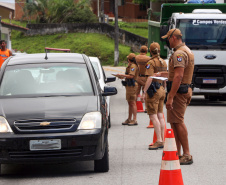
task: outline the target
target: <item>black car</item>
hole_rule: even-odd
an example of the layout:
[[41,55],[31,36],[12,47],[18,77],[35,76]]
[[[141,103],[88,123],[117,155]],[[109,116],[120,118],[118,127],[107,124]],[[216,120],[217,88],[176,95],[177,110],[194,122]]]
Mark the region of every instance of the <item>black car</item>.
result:
[[109,170],[108,145],[108,121],[107,117],[105,96],[117,94],[117,88],[106,86],[102,92],[99,84],[98,79],[90,62],[88,57],[84,54],[68,53],[52,53],[46,54],[43,53],[39,54],[28,54],[10,58],[3,63],[0,73],[0,164],[15,163],[33,163],[72,162],[78,160],[94,160],[94,170],[97,172],[106,172]]

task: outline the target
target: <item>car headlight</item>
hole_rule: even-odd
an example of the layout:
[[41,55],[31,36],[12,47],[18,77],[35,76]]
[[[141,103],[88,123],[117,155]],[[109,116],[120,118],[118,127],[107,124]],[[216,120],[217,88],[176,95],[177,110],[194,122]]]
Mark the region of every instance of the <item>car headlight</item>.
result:
[[12,132],[12,130],[7,121],[4,117],[0,116],[0,133],[3,133]]
[[83,117],[78,128],[80,130],[93,129],[97,128],[101,128],[102,116],[100,112],[89,112],[91,113],[86,113]]

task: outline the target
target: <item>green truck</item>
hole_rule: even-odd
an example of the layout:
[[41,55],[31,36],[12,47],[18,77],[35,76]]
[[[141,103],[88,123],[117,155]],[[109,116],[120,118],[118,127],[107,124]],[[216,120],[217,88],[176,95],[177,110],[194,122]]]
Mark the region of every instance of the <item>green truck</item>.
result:
[[221,100],[226,101],[226,13],[226,4],[181,4],[163,4],[161,8],[161,15],[160,22],[150,21],[150,11],[149,14],[149,32],[148,45],[154,41],[159,43],[161,48],[161,57],[167,60],[172,52],[172,50],[167,49],[165,41],[161,40],[161,36],[166,34],[168,30],[175,28],[179,28],[183,35],[183,40],[190,49],[191,49],[195,56],[195,67],[193,77],[193,95],[204,95],[206,99],[215,100]]

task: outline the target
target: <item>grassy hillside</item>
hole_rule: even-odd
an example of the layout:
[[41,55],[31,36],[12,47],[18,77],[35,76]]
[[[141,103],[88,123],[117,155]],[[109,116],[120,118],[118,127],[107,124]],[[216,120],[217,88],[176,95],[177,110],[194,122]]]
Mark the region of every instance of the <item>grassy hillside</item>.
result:
[[[146,22],[129,23],[123,22],[118,22],[118,25],[120,29],[123,29],[132,33],[139,35],[143,37],[148,38],[148,23]],[[112,25],[114,25],[114,22],[111,22],[113,23],[109,23]]]
[[[114,40],[113,40],[106,36],[98,34],[87,33],[69,33],[67,34],[46,35],[44,36],[35,36],[29,37],[23,36],[12,38],[12,48],[23,52],[30,53],[40,53],[44,52],[45,45],[47,47],[58,48],[71,49],[71,52],[79,53],[83,53],[89,56],[94,56],[99,57],[103,65],[114,65]],[[120,57],[120,62],[119,66],[124,64],[122,62],[126,60],[126,56],[131,52],[130,47],[122,45],[119,45]]]
[[[98,57],[101,61],[103,65],[114,65],[114,40],[104,35],[91,33],[74,33],[60,34],[40,36],[33,36],[31,37],[25,36],[21,33],[16,31],[12,31],[12,38],[11,36],[12,44],[13,49],[28,53],[40,53],[44,52],[44,47],[71,49],[71,52],[83,53],[89,56],[94,56]],[[126,65],[122,62],[126,61],[126,56],[132,52],[130,47],[120,44],[119,45],[119,65]],[[18,22],[12,22],[15,24],[25,27],[26,24]],[[133,26],[129,28],[127,24],[125,27],[129,29],[137,29]],[[145,28],[138,28],[146,31],[148,30]],[[8,20],[2,20],[6,22]]]

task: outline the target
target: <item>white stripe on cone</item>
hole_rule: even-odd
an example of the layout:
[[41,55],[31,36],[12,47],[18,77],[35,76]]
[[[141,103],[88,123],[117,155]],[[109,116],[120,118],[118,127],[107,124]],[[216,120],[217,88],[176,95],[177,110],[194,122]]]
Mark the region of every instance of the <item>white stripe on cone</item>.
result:
[[168,161],[162,160],[161,166],[161,170],[176,170],[181,169],[180,166],[179,160]]
[[165,142],[163,151],[177,151],[177,147],[175,142],[175,138],[165,138]]

